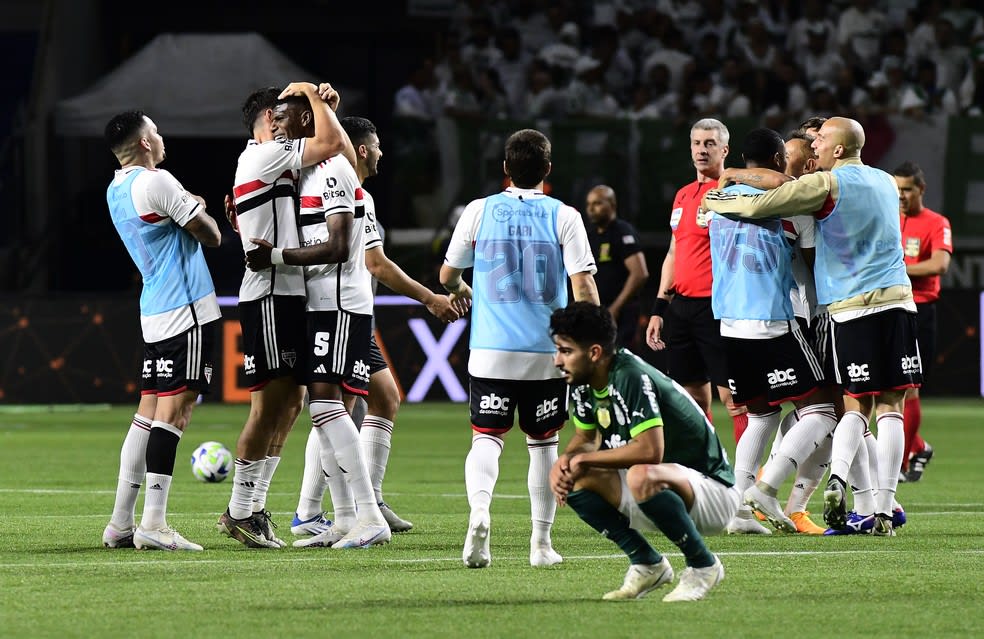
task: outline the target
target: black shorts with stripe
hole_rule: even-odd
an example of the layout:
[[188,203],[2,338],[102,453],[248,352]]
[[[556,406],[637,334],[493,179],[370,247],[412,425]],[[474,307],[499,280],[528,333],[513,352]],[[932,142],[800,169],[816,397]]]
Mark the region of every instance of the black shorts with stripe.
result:
[[490,434],[500,435],[510,430],[514,422],[514,416],[517,411],[521,430],[532,438],[542,439],[552,435],[563,427],[568,415],[567,399],[568,395],[567,383],[561,378],[546,380],[508,380],[471,377],[469,386],[471,422],[475,431]]
[[806,397],[819,387],[822,381],[822,371],[812,348],[796,322],[790,322],[790,331],[784,335],[767,339],[746,339],[730,337],[723,337],[729,373],[729,386],[736,404],[743,405],[758,399],[763,399],[773,405]]
[[882,391],[897,390],[920,386],[922,382],[921,361],[917,338],[917,325],[916,314],[897,308],[877,312],[844,322],[833,322],[833,339],[837,380],[843,387],[845,393],[852,396],[875,395]]
[[201,326],[195,326],[177,336],[155,343],[145,344],[141,380],[141,394],[155,394],[161,396],[175,395],[188,390],[204,394],[208,394],[214,367],[213,354],[218,320]]
[[242,350],[244,354],[244,372],[250,390],[258,390],[271,380],[282,376],[293,376],[298,383],[305,383],[306,360],[305,327],[305,312],[306,298],[301,296],[287,296],[269,295],[260,299],[239,303],[240,322],[242,330]]
[[[834,360],[832,333],[832,321],[828,312],[823,312],[813,318],[803,332],[817,357],[823,374],[823,381],[827,384],[835,384],[836,374],[834,366]],[[797,318],[802,329],[804,324],[801,318]]]
[[709,380],[716,386],[727,386],[727,369],[725,361],[719,321],[714,318],[710,297],[688,297],[678,294],[672,299],[666,312],[663,336],[667,349],[667,364],[668,374],[681,384],[703,383]]
[[339,385],[345,393],[367,396],[370,371],[369,365],[372,316],[351,313],[346,311],[308,311],[307,318],[309,369],[308,377],[310,383],[329,383]]
[[388,364],[376,340],[375,333],[370,334],[370,346],[368,358],[369,373],[370,377],[374,374],[388,368]]

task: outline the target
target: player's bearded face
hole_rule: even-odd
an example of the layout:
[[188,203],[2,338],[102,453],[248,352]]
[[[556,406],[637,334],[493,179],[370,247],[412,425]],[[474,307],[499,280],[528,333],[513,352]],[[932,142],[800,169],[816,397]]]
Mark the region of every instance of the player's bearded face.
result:
[[592,363],[587,351],[570,340],[555,335],[554,342],[557,349],[555,355],[554,364],[563,374],[566,382],[571,385],[578,385],[587,383],[590,379],[592,372]]

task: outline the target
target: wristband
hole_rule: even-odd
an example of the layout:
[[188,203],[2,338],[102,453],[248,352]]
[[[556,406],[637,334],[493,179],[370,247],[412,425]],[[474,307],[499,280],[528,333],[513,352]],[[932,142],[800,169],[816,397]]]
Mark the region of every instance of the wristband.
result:
[[280,248],[273,248],[271,251],[270,260],[273,265],[281,265],[285,264],[283,253],[284,249]]
[[651,315],[662,317],[669,304],[669,300],[662,298],[657,297],[654,301],[651,313]]

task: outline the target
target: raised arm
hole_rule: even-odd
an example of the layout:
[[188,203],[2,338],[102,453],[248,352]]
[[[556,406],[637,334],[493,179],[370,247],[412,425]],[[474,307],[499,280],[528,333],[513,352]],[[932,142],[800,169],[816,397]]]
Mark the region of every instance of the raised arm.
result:
[[730,184],[744,184],[765,190],[769,190],[777,188],[783,184],[795,179],[780,172],[765,168],[726,168],[720,177],[718,183],[718,188],[723,188]]
[[302,162],[305,167],[316,164],[345,151],[346,147],[352,147],[347,135],[341,126],[334,112],[326,101],[320,95],[318,86],[308,82],[292,82],[279,94],[281,99],[291,96],[304,96],[308,98],[314,118],[315,132],[314,137],[307,138],[305,143]]

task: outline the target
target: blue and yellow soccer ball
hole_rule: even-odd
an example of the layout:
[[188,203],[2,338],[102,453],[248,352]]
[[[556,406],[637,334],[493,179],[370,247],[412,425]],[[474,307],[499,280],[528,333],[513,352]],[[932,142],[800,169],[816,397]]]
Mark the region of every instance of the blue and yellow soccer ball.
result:
[[191,457],[192,472],[197,480],[210,483],[221,482],[228,476],[233,464],[233,455],[223,444],[213,441],[209,441],[201,444],[196,448]]

